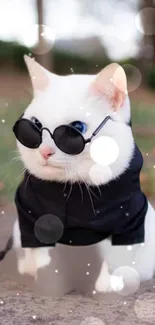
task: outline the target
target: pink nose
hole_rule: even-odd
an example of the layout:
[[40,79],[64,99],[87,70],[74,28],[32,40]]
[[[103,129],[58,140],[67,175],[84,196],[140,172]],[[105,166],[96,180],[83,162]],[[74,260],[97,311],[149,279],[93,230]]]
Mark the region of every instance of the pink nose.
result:
[[39,148],[39,151],[43,158],[47,160],[47,159],[55,153],[54,149],[45,145],[41,145]]

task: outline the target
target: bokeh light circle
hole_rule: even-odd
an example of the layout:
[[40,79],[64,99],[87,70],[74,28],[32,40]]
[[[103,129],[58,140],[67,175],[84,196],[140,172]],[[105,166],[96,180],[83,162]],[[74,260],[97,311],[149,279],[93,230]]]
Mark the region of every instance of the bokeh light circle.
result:
[[35,235],[40,242],[47,244],[51,244],[57,242],[62,236],[64,230],[64,226],[60,219],[56,216],[52,214],[44,214],[46,215],[42,215],[36,222],[34,227],[34,231]]
[[134,308],[135,310],[135,312],[139,319],[140,319],[144,322],[148,322],[154,324],[155,324],[155,294],[153,293],[144,293],[136,300]]
[[80,323],[80,325],[105,325],[103,321],[95,317],[90,317],[88,318],[87,318]]
[[135,293],[139,288],[140,284],[140,280],[138,272],[135,269],[128,266],[123,266],[119,268],[118,268],[114,271],[112,275],[115,276],[122,277],[124,283],[124,287],[121,291],[117,291],[115,287],[111,281],[111,285],[114,291],[119,293],[120,295],[125,296]]
[[150,59],[151,60],[154,56],[154,49],[153,45],[149,44],[147,46],[146,44],[144,48],[143,46],[143,50],[141,54],[142,56],[149,60]]
[[135,23],[137,28],[143,35],[147,35],[150,36],[155,34],[155,23],[154,25],[155,19],[155,8],[151,7],[148,7],[143,9],[136,15],[135,19]]
[[119,155],[119,148],[117,143],[112,137],[106,136],[103,136],[99,137],[92,142],[90,146],[90,155],[92,159],[94,162],[103,166],[107,166],[111,164],[116,161]]
[[[142,80],[142,76],[140,70],[135,66],[131,64],[125,64],[121,66],[124,70],[127,78],[127,91],[130,92],[131,92],[137,89],[140,85]],[[119,87],[121,91],[125,89],[122,89],[122,84],[118,85],[117,81],[120,67],[118,67],[115,71],[115,72],[113,76],[112,81],[117,87],[118,89]]]
[[89,172],[89,176],[93,184],[99,185],[100,183],[104,183],[104,184],[111,180],[112,178],[112,171],[109,166],[103,166],[98,164],[94,164],[91,168]]
[[50,51],[53,46],[55,39],[55,34],[51,28],[45,25],[43,25],[33,24],[35,25],[31,25],[27,28],[22,31],[22,40],[24,43],[26,45],[30,47],[33,54],[44,54]]

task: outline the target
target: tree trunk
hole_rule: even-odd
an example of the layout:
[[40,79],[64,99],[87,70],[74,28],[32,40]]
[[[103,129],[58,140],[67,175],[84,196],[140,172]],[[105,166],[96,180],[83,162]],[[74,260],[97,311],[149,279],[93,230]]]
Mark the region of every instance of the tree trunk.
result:
[[[151,35],[149,35],[151,30],[155,32],[155,19],[153,19],[153,15],[150,15],[149,11],[144,11],[144,14],[141,14],[141,21],[143,28],[144,34],[142,38],[139,54],[139,56],[138,65],[142,75],[143,76],[142,83],[145,86],[147,86],[147,80],[148,72],[151,71],[153,64],[155,64],[155,33]],[[139,10],[142,10],[149,7],[155,9],[154,1],[152,0],[140,0]]]
[[[143,27],[144,33],[145,33],[143,37],[142,42],[140,53],[140,57],[144,60],[142,60],[144,65],[151,66],[154,62],[155,64],[155,15],[150,15],[150,13],[146,11],[144,15],[141,15],[141,19]],[[140,10],[150,7],[154,9],[155,11],[155,4],[153,0],[141,0],[140,3]],[[152,31],[152,33],[149,33],[149,31]],[[154,34],[153,32],[154,30]]]
[[52,65],[51,51],[50,53],[47,49],[47,51],[45,51],[47,47],[46,44],[47,41],[46,40],[42,35],[44,31],[44,1],[42,0],[36,0],[37,13],[38,21],[38,43],[36,49],[36,53],[38,53],[34,56],[36,56],[37,63],[38,62],[44,67],[51,71]]

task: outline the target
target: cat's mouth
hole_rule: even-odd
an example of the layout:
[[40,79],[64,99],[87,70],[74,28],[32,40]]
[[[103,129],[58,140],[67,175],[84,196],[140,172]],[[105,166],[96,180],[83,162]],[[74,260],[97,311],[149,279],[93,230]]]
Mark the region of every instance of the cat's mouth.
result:
[[53,164],[47,164],[48,167],[53,168],[64,169],[66,167],[64,165],[62,166],[63,165]]
[[41,166],[45,168],[50,168],[50,169],[54,168],[61,169],[61,170],[65,168],[65,163],[59,162],[47,162]]
[[71,166],[71,161],[68,160],[63,158],[59,158],[54,160],[55,159],[44,160],[38,161],[42,168],[50,170],[54,169],[63,170],[67,168],[67,167],[70,168]]

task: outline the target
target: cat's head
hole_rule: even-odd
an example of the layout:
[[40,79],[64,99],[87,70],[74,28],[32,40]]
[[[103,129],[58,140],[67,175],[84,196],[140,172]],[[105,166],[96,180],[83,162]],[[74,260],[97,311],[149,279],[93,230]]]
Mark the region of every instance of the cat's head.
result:
[[[24,113],[23,118],[30,119],[37,125],[48,128],[52,133],[59,125],[67,125],[76,121],[82,122],[75,125],[83,134],[84,138],[89,138],[94,131],[107,115],[111,116],[113,120],[109,120],[100,131],[94,139],[98,137],[105,136],[111,137],[117,142],[119,149],[119,154],[117,159],[109,166],[96,165],[90,155],[90,148],[91,144],[86,145],[83,151],[77,155],[70,155],[63,152],[57,147],[47,131],[43,131],[41,144],[38,148],[34,149],[27,148],[18,141],[17,144],[23,163],[30,173],[39,178],[46,180],[69,181],[84,181],[91,184],[103,184],[108,182],[111,178],[115,178],[121,174],[128,166],[133,152],[133,139],[130,127],[126,124],[130,119],[130,105],[127,90],[127,82],[125,73],[122,67],[115,63],[110,65],[105,68],[97,75],[75,75],[59,76],[51,73],[41,66],[31,58],[25,55],[25,61],[27,65],[33,86],[34,94],[33,100]],[[104,155],[104,146],[101,149]],[[109,167],[111,172],[109,174]]]

